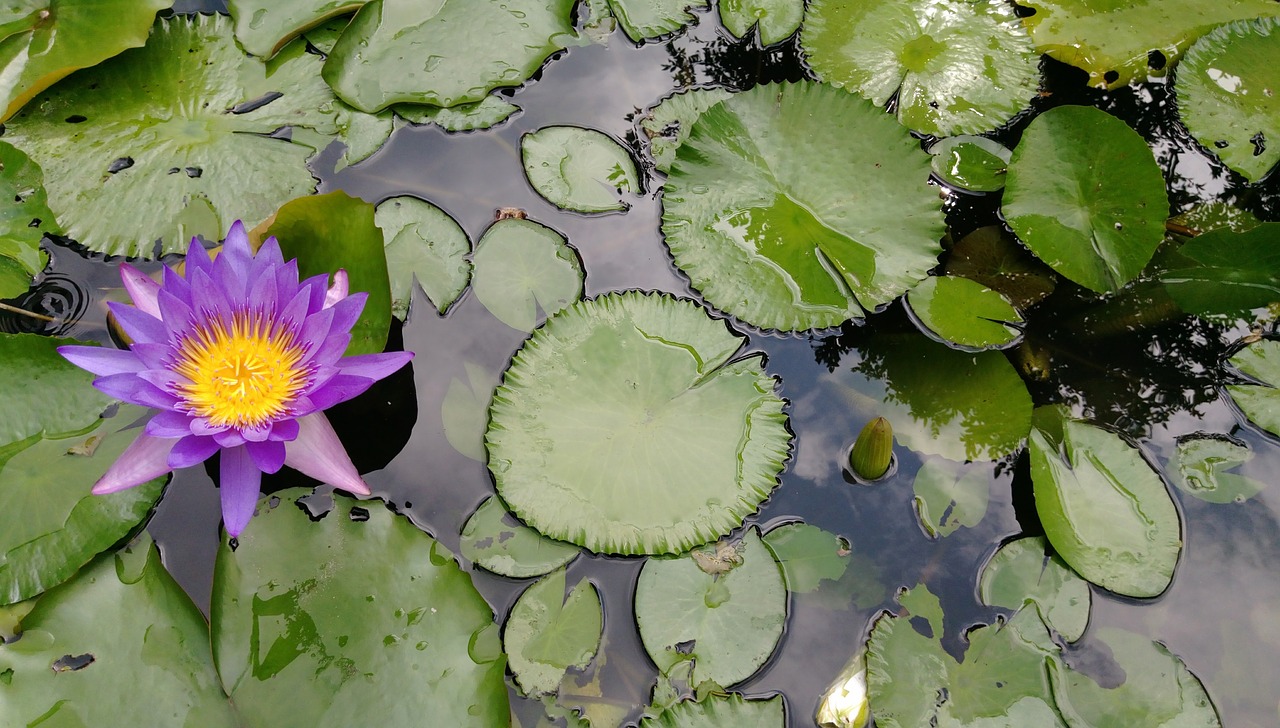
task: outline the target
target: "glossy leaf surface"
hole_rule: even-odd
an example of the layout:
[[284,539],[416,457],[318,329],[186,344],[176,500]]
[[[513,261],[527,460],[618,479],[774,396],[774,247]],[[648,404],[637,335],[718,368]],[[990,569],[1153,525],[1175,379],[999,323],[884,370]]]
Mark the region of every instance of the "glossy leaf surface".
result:
[[235,21],[235,34],[242,47],[250,53],[265,59],[274,56],[292,39],[331,18],[353,12],[363,5],[366,0],[227,0],[228,10]]
[[690,10],[710,7],[710,0],[607,0],[619,25],[632,41],[639,42],[678,31],[695,18]]
[[929,335],[967,350],[977,350],[1008,347],[1021,338],[1023,332],[1015,325],[1022,324],[1022,317],[1005,296],[975,281],[957,276],[930,276],[907,293],[906,302],[912,315]]
[[48,207],[41,170],[25,153],[9,144],[0,141],[0,198],[8,201],[0,211],[0,255],[20,267],[22,274],[10,285],[0,284],[0,298],[11,298],[26,291],[33,276],[43,270],[48,256],[39,249],[43,235],[41,230],[58,231],[58,225],[53,213]]
[[717,4],[721,21],[725,28],[736,37],[743,38],[751,32],[753,28],[757,29],[761,44],[766,46],[781,42],[791,36],[799,27],[804,14],[804,0],[721,0]]

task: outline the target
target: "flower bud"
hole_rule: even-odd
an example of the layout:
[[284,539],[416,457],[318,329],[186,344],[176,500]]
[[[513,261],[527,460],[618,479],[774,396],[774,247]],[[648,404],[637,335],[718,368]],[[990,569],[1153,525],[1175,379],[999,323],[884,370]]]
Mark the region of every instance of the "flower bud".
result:
[[850,467],[857,476],[866,480],[875,480],[881,478],[888,470],[892,459],[893,443],[893,432],[890,423],[883,417],[877,417],[868,423],[859,434],[850,454]]

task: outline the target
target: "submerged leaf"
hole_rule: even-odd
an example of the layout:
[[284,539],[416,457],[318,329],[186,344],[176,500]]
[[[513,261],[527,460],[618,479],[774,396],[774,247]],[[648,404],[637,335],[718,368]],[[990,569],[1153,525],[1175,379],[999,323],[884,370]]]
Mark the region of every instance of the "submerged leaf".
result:
[[608,0],[614,16],[626,34],[633,41],[638,42],[675,32],[696,18],[689,10],[710,7],[710,0]]
[[1213,503],[1223,503],[1242,502],[1259,493],[1266,487],[1265,483],[1246,476],[1230,472],[1252,459],[1253,453],[1248,446],[1232,439],[1201,434],[1179,439],[1171,465],[1171,479],[1181,490],[1205,501]]
[[931,459],[925,462],[913,480],[913,504],[918,521],[930,539],[949,535],[962,526],[969,527],[976,526],[986,514],[989,498],[990,480],[983,471],[976,469],[964,469],[942,460]]
[[603,132],[571,126],[547,126],[521,137],[521,152],[526,178],[537,193],[561,209],[587,213],[627,210],[630,205],[618,199],[618,193],[639,193],[640,184],[635,164],[627,150]]
[[507,620],[504,635],[504,646],[512,672],[525,696],[534,697],[555,692],[569,668],[584,668],[595,655],[600,643],[603,624],[603,616],[599,595],[591,582],[582,579],[565,597],[566,580],[564,569],[559,569],[530,586],[516,601]]
[[505,121],[521,109],[499,95],[490,94],[477,102],[461,104],[450,107],[442,107],[417,104],[397,104],[391,107],[397,115],[414,124],[434,124],[448,132],[457,132],[489,129]]
[[801,523],[785,524],[771,530],[762,538],[782,568],[788,590],[792,593],[805,593],[817,590],[823,581],[835,581],[841,579],[850,565],[849,543],[844,539],[813,525]]
[[383,233],[387,269],[390,279],[392,313],[402,320],[407,317],[416,281],[439,312],[444,314],[466,288],[471,274],[471,262],[466,258],[471,250],[470,240],[457,222],[445,212],[431,203],[410,196],[400,196],[384,200],[376,206],[375,221]]
[[473,257],[474,270],[472,288],[477,298],[497,318],[512,328],[528,332],[533,330],[539,321],[540,315],[548,317],[580,298],[584,289],[584,273],[577,253],[558,232],[531,220],[510,218],[499,220],[489,227],[478,242]]

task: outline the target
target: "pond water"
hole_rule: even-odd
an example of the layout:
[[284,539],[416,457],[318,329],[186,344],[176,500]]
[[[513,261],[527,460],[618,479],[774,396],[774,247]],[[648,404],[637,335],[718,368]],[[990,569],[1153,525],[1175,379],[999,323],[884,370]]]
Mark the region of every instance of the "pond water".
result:
[[[750,338],[746,351],[764,353],[767,373],[778,378],[795,440],[778,488],[746,527],[806,522],[848,539],[851,564],[841,586],[791,596],[780,646],[761,670],[735,689],[749,696],[785,695],[789,726],[811,725],[821,694],[866,638],[871,619],[894,603],[898,588],[924,584],[940,598],[945,616],[944,647],[959,655],[967,629],[1011,614],[980,603],[978,576],[998,546],[1018,536],[1042,533],[1033,504],[1027,452],[965,465],[989,483],[989,500],[981,521],[931,539],[913,512],[913,480],[927,458],[898,443],[890,476],[871,485],[854,482],[845,470],[848,448],[865,422],[888,410],[896,431],[928,430],[925,419],[912,423],[911,408],[890,404],[892,385],[875,373],[878,346],[916,328],[899,300],[861,324],[797,335],[768,334],[732,319],[729,325]],[[522,111],[496,129],[452,135],[432,126],[399,128],[384,147],[362,163],[334,172],[335,148],[312,160],[323,191],[340,190],[372,202],[403,194],[427,199],[449,213],[474,242],[502,208],[515,208],[563,234],[581,258],[587,296],[637,288],[701,300],[673,263],[661,236],[660,174],[645,168],[644,191],[624,214],[583,215],[559,210],[535,193],[524,176],[519,153],[521,135],[555,123],[598,129],[622,141],[644,160],[638,118],[676,89],[713,84],[734,89],[807,77],[796,38],[764,50],[728,36],[713,13],[697,13],[698,21],[671,39],[635,47],[618,33],[608,43],[565,50],[510,96]],[[1095,634],[1105,627],[1120,627],[1165,644],[1204,683],[1226,727],[1276,726],[1280,685],[1280,493],[1273,484],[1245,502],[1215,505],[1170,487],[1182,519],[1183,549],[1171,587],[1155,599],[1124,598],[1094,586],[1088,632],[1064,652],[1072,665],[1117,679]],[[1134,440],[1148,460],[1163,469],[1181,437],[1194,432],[1231,433],[1255,454],[1238,472],[1269,484],[1280,465],[1280,444],[1249,425],[1224,392],[1223,364],[1234,342],[1249,334],[1248,322],[1211,322],[1181,315],[1162,322],[1122,317],[1082,293],[1061,290],[1030,316],[1028,340],[1047,358],[1048,376],[1025,378],[1036,405],[1066,402],[1077,415]],[[409,321],[393,327],[392,341],[417,354],[412,366],[333,414],[335,425],[374,493],[457,553],[464,522],[495,487],[486,465],[462,455],[446,437],[442,409],[452,381],[468,381],[468,365],[497,380],[527,335],[500,323],[469,290],[444,317],[418,292]],[[1280,174],[1250,188],[1197,146],[1172,112],[1170,86],[1159,80],[1104,92],[1087,88],[1082,72],[1045,60],[1047,84],[1034,112],[1065,104],[1092,104],[1126,120],[1146,137],[1168,179],[1174,213],[1202,202],[1229,201],[1267,220],[1280,220]],[[633,720],[648,700],[657,672],[645,653],[633,616],[634,586],[644,559],[583,555],[569,566],[569,580],[589,579],[598,586],[604,607],[602,700],[626,709]],[[176,473],[149,527],[169,571],[207,614],[220,522],[219,497],[211,473],[194,467]],[[69,305],[85,313],[57,334],[107,342],[104,301],[116,283],[112,261],[68,247],[53,247],[51,269],[26,305],[47,310]],[[952,238],[998,222],[999,194],[971,195],[942,189]],[[471,567],[469,574],[501,623],[528,584]],[[950,372],[944,359],[917,361],[909,350],[907,367],[945,390]],[[1027,112],[993,137],[1012,148],[1034,114]],[[541,706],[512,692],[514,711],[524,720],[535,721]],[[303,482],[284,475],[264,480],[264,491]],[[216,9],[216,3],[195,3],[178,9]],[[6,318],[9,329],[30,325]]]

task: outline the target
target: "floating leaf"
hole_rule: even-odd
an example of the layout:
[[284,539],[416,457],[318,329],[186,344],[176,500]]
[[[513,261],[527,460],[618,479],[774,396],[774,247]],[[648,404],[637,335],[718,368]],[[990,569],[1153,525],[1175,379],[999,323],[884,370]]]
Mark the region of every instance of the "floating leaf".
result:
[[724,696],[712,695],[699,702],[689,701],[680,702],[655,717],[647,717],[639,723],[640,728],[722,728],[729,726],[736,728],[783,728],[787,724],[783,699],[781,695],[765,700],[756,699],[748,700],[735,692]]
[[494,88],[516,86],[530,78],[552,54],[562,49],[573,39],[572,10],[576,0],[506,0],[500,4],[467,0],[440,0],[428,4],[389,0],[371,0],[359,10],[326,59],[322,75],[340,98],[358,109],[371,113],[401,102],[447,107],[482,101]]
[[1045,111],[1030,124],[1014,152],[1008,171],[1003,207],[1005,219],[1021,241],[1054,270],[1073,281],[1098,292],[1114,292],[1141,272],[1162,240],[1169,207],[1162,173],[1145,141],[1121,120],[1092,107],[1064,106]]
[[993,192],[1003,189],[1008,165],[1013,152],[997,142],[980,136],[961,135],[945,138],[935,143],[928,149],[932,157],[932,170],[944,183],[960,189],[975,192]]
[[367,0],[228,0],[227,4],[229,13],[235,21],[235,33],[237,39],[245,50],[264,59],[274,56],[292,39],[332,18],[356,11]]
[[1253,453],[1248,446],[1228,438],[1202,435],[1179,439],[1172,462],[1171,479],[1181,490],[1209,503],[1223,503],[1242,502],[1251,498],[1265,488],[1266,484],[1249,477],[1230,472],[1252,459]]
[[633,41],[638,42],[675,32],[696,18],[689,10],[706,8],[710,7],[710,0],[608,0],[614,16],[628,37]]
[[981,132],[1000,126],[1028,105],[1039,85],[1038,54],[1033,50],[1031,40],[1011,6],[1002,0],[889,0],[872,4],[845,0],[812,0],[801,39],[809,64],[824,82],[856,91],[881,107],[894,97],[899,121],[910,129],[938,136]]
[[1049,296],[1056,287],[1057,276],[1023,247],[1001,226],[994,225],[978,228],[955,243],[946,259],[944,271],[947,275],[968,278],[1000,292],[1017,308],[1025,310]]
[[1280,341],[1261,340],[1250,344],[1231,357],[1230,364],[1243,373],[1263,384],[1259,385],[1246,384],[1228,385],[1226,389],[1234,402],[1251,422],[1274,435],[1280,436],[1280,389],[1274,388],[1280,381]]
[[781,42],[789,37],[799,29],[804,13],[804,0],[719,0],[718,7],[720,19],[725,28],[736,37],[743,38],[755,27],[758,31],[761,44],[767,46]]
[[907,293],[906,302],[910,313],[924,331],[931,337],[967,350],[977,350],[1007,347],[1017,342],[1023,334],[1018,326],[1023,318],[1004,295],[975,281],[955,276],[930,276]]
[[69,582],[45,594],[21,620],[23,635],[18,641],[0,645],[0,709],[9,725],[87,726],[92,725],[149,725],[231,727],[240,725],[222,691],[210,659],[208,629],[201,613],[161,564],[160,555],[149,536],[118,553],[97,558]]
[[528,332],[533,330],[539,321],[539,314],[549,317],[582,296],[585,276],[577,253],[557,231],[530,220],[509,218],[499,220],[489,227],[478,242],[473,257],[474,269],[472,287],[476,296],[494,316],[512,328]]
[[377,205],[374,219],[384,236],[386,264],[390,280],[392,313],[402,320],[407,317],[416,280],[441,315],[456,301],[468,284],[471,273],[471,264],[467,257],[471,250],[470,240],[457,222],[445,212],[431,203],[413,197],[401,196],[387,199]]
[[692,685],[708,680],[724,686],[734,685],[752,675],[772,654],[782,634],[787,608],[787,594],[781,570],[755,529],[748,530],[741,540],[742,563],[723,573],[708,575],[690,555],[647,560],[636,584],[635,611],[643,646],[663,673],[682,661],[693,660]]
[[793,593],[805,593],[817,590],[823,581],[838,581],[850,566],[849,544],[846,540],[813,525],[793,522],[773,529],[762,538],[782,568],[788,590]]
[[67,339],[54,339],[33,334],[0,334],[0,370],[5,374],[0,380],[0,447],[42,434],[48,437],[64,437],[94,427],[101,412],[114,400],[90,386],[95,376],[65,360],[56,350],[59,345],[90,343]]
[[928,158],[905,130],[867,102],[823,84],[762,85],[724,101],[701,114],[679,151],[663,190],[663,232],[676,263],[709,303],[759,328],[797,330],[834,326],[893,300],[921,280],[936,264],[943,224],[936,194],[927,186]]
[[1244,232],[1236,232],[1227,227],[1220,227],[1201,234],[1181,246],[1163,265],[1171,269],[1160,274],[1160,283],[1183,311],[1197,315],[1236,314],[1280,301],[1280,223],[1260,223]]
[[740,525],[772,491],[788,453],[790,437],[774,380],[764,372],[760,356],[732,359],[745,341],[692,302],[658,294],[626,292],[577,303],[547,321],[515,355],[493,399],[486,442],[498,493],[516,514],[545,535],[606,553],[677,553],[717,539]]
[[1186,227],[1194,234],[1205,233],[1218,228],[1226,228],[1234,232],[1246,232],[1260,225],[1262,221],[1252,212],[1222,201],[1211,201],[1193,206],[1188,210],[1170,218],[1169,223]]
[[335,494],[333,509],[315,523],[295,501],[310,491],[293,488],[260,501],[257,515],[234,551],[224,539],[215,568],[211,615],[215,661],[234,702],[249,725],[353,726],[367,722],[371,705],[382,706],[381,720],[391,724],[491,727],[510,720],[503,660],[491,611],[447,549],[378,502],[364,504]]
[[479,462],[485,462],[484,434],[488,424],[488,410],[494,389],[499,384],[499,376],[491,373],[481,366],[468,361],[463,363],[467,378],[466,382],[456,378],[452,378],[441,405],[441,416],[445,436],[452,447],[466,457]]
[[687,139],[696,120],[703,112],[732,95],[728,90],[717,88],[693,89],[672,94],[650,109],[640,123],[641,128],[649,141],[649,148],[657,170],[666,174],[675,158],[677,149]]
[[505,509],[499,498],[492,497],[485,500],[468,519],[462,530],[460,547],[463,556],[477,565],[494,573],[514,578],[526,578],[547,574],[572,560],[581,551],[577,546],[553,540],[522,524]]
[[0,285],[0,298],[10,298],[27,291],[33,277],[44,269],[48,257],[39,249],[43,235],[41,229],[58,230],[53,213],[48,209],[41,170],[25,153],[9,144],[0,141],[0,198],[7,202],[0,210],[0,256],[19,264],[23,272],[12,285]]
[[1035,605],[1045,623],[1057,632],[1066,642],[1074,642],[1082,636],[1090,618],[1091,596],[1089,585],[1074,572],[1056,555],[1047,553],[1047,543],[1043,537],[1035,536],[1013,540],[1001,546],[983,568],[979,583],[979,597],[985,604],[1017,610],[1029,603]]
[[600,643],[603,624],[603,615],[599,595],[590,581],[582,580],[565,597],[565,570],[559,569],[527,588],[512,608],[505,627],[504,646],[512,672],[523,693],[531,697],[554,693],[569,668],[584,668],[595,655]]
[[489,129],[505,121],[521,109],[500,96],[491,94],[477,102],[461,104],[446,108],[419,104],[397,104],[392,107],[399,116],[415,124],[434,124],[449,132],[456,132]]
[[[1138,450],[1114,433],[1070,419],[1056,410],[1037,411],[1037,427],[1032,430],[1029,447],[1036,508],[1048,539],[1062,559],[1084,578],[1097,585],[1126,596],[1153,597],[1165,591],[1171,580],[1181,549],[1181,518],[1163,481]],[[1061,426],[1061,438],[1049,431]]]
[[526,178],[537,193],[561,209],[587,213],[627,210],[630,205],[618,199],[619,193],[639,193],[640,185],[635,164],[627,150],[611,137],[599,131],[569,126],[547,126],[521,137],[521,152]]
[[943,460],[930,459],[917,472],[913,482],[913,506],[919,523],[930,539],[949,535],[962,526],[969,527],[976,526],[986,514],[989,496],[990,480],[982,470],[960,468]]

